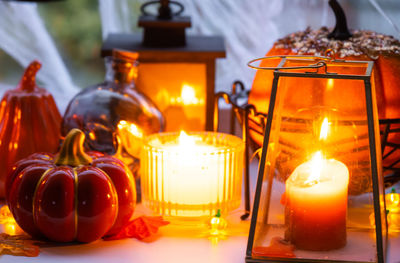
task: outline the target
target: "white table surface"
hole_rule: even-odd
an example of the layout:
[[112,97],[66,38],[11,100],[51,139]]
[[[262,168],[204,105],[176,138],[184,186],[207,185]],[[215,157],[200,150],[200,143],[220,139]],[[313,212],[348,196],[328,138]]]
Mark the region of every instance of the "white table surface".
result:
[[[232,213],[228,218],[230,225],[228,228],[229,236],[216,242],[206,237],[198,232],[189,233],[189,229],[180,229],[175,225],[171,225],[160,228],[160,232],[156,240],[148,243],[140,241],[136,239],[128,239],[112,241],[107,241],[99,240],[95,242],[87,244],[71,244],[63,245],[51,244],[41,248],[40,256],[31,258],[27,257],[19,257],[6,255],[0,256],[0,263],[38,262],[45,263],[72,263],[76,262],[93,263],[133,263],[144,263],[167,262],[181,263],[186,262],[195,263],[200,262],[241,263],[245,262],[245,252],[247,244],[247,239],[250,217],[248,221],[241,222],[239,218],[243,211],[243,207]],[[400,233],[390,236],[388,249],[387,260],[388,263],[400,263]],[[251,190],[255,189],[255,179],[257,175],[257,165],[253,162],[251,166]],[[138,205],[134,215],[137,216],[150,213],[143,205]]]

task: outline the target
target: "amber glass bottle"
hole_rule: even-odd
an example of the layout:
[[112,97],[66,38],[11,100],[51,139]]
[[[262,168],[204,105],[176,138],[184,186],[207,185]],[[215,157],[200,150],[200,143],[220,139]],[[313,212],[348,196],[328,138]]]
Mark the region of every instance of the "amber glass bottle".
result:
[[67,108],[64,117],[62,127],[62,134],[65,135],[73,128],[78,128],[84,131],[86,136],[85,146],[90,150],[98,151],[109,154],[117,154],[128,156],[133,159],[126,164],[131,166],[131,162],[139,157],[143,136],[162,131],[164,127],[164,119],[161,113],[152,101],[147,97],[136,89],[135,82],[137,75],[137,62],[138,54],[136,53],[121,51],[113,51],[113,57],[106,57],[106,78],[104,82],[100,84],[88,87],[79,93],[72,99]]

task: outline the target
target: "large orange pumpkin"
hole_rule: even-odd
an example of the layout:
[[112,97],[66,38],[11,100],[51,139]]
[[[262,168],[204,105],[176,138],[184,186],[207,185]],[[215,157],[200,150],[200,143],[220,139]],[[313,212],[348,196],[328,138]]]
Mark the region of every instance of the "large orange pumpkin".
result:
[[27,67],[19,84],[16,89],[6,91],[1,101],[0,108],[0,198],[4,197],[5,193],[5,183],[6,177],[10,170],[17,161],[28,156],[33,153],[41,151],[53,153],[57,151],[59,144],[61,120],[61,116],[58,110],[52,95],[44,89],[37,87],[35,82],[36,74],[42,65],[38,61],[34,61]]
[[[379,119],[395,119],[400,118],[400,42],[392,37],[374,32],[358,30],[353,32],[353,36],[347,40],[337,40],[328,38],[329,30],[325,27],[318,30],[312,30],[308,28],[304,31],[293,33],[277,41],[272,48],[266,55],[268,56],[285,55],[307,55],[324,56],[327,51],[332,50],[335,58],[349,60],[353,60],[374,61],[373,79],[375,87],[378,107]],[[255,77],[249,97],[249,103],[255,105],[258,111],[266,113],[268,109],[270,92],[272,87],[273,71],[258,70]],[[357,171],[351,173],[352,178],[350,181],[350,194],[359,194],[369,190],[371,185],[371,180],[368,174]],[[364,95],[360,94],[352,94],[341,99],[340,104],[353,108],[363,104],[365,99]],[[255,143],[262,146],[263,133],[259,119],[253,117],[252,128],[259,132],[251,132],[251,136]],[[301,102],[305,100],[307,95],[302,89],[298,89],[292,97]],[[389,165],[399,159],[400,155],[393,154],[385,160],[385,164]],[[289,143],[298,143],[295,134],[288,134],[287,139]],[[392,135],[389,137],[389,141],[400,142],[400,136]],[[259,66],[274,66],[269,61],[265,61]],[[368,152],[365,151],[362,158],[368,158]],[[365,146],[368,142],[365,138],[362,144]],[[310,86],[313,80],[310,80]],[[284,180],[287,178],[280,178]]]

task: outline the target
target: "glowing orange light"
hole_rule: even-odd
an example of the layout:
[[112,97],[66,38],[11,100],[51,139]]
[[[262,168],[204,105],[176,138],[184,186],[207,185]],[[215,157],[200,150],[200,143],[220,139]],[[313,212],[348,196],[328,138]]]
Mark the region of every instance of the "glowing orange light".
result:
[[89,137],[91,140],[95,140],[96,138],[96,137],[93,131],[89,132]]
[[218,236],[225,235],[226,233],[225,229],[227,228],[227,222],[222,216],[221,218],[221,213],[219,209],[217,213],[214,217],[211,218],[209,223],[210,231],[210,235],[214,236]]
[[333,89],[334,83],[334,79],[328,79],[327,82],[327,90],[329,91]]
[[329,131],[329,122],[327,117],[325,117],[321,125],[320,135],[319,139],[321,140],[325,140],[327,138]]
[[196,96],[195,91],[193,87],[186,84],[185,83],[182,87],[181,96],[183,105],[199,104],[199,101],[197,97]]
[[132,156],[139,157],[141,149],[143,142],[144,133],[142,129],[135,124],[133,123],[128,122],[124,120],[121,120],[118,124],[117,126],[118,130],[118,135],[121,141],[121,143],[127,152]]
[[15,235],[23,232],[21,228],[18,225],[12,215],[7,205],[5,205],[0,208],[0,224],[3,225],[3,232],[8,234],[11,235]]
[[190,149],[190,147],[194,146],[195,144],[195,139],[191,136],[188,135],[185,131],[181,131],[179,137],[179,147],[182,147]]
[[132,135],[138,138],[143,138],[143,132],[137,125],[133,123],[129,123],[124,120],[123,120],[119,122],[117,126],[120,131],[124,131],[128,132]]

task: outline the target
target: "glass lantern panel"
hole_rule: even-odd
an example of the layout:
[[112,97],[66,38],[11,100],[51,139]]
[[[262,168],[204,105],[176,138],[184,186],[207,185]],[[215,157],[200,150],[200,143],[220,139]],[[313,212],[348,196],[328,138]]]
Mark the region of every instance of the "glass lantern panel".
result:
[[154,102],[164,115],[166,123],[166,131],[178,131],[182,130],[189,131],[201,131],[205,130],[206,114],[206,65],[201,63],[141,63],[139,66],[139,71],[137,83],[138,88],[150,98]]
[[[327,72],[334,73],[332,78],[280,77],[269,140],[252,252],[253,258],[282,259],[286,261],[309,260],[331,260],[349,262],[377,262],[376,228],[370,221],[374,216],[374,203],[366,101],[364,80],[337,79],[337,74],[356,75],[364,75],[367,67],[363,64],[348,66],[344,64],[334,65],[328,63]],[[309,61],[296,60],[287,61],[284,67],[310,65]],[[376,140],[377,160],[380,160],[379,130],[375,128],[374,135]],[[377,172],[380,181],[379,191],[383,190],[382,174],[379,168]],[[298,74],[313,71],[309,69],[298,69]],[[378,202],[378,211],[384,212],[383,204]],[[383,191],[376,197],[382,199]],[[374,107],[374,115],[378,116]]]

